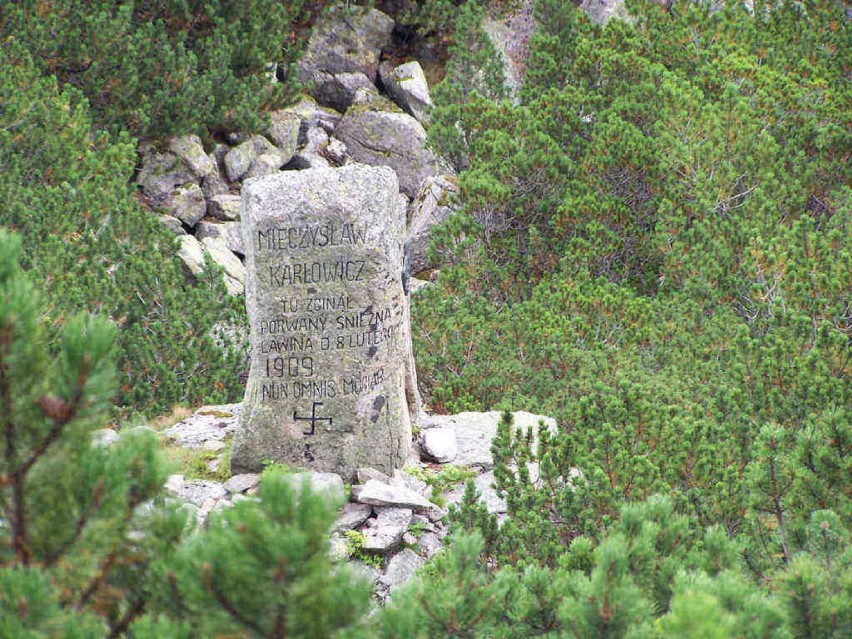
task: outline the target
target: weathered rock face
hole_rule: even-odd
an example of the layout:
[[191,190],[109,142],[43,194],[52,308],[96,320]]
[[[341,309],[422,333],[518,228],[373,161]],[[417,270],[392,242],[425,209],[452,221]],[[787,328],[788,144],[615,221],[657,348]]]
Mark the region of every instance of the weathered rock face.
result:
[[339,5],[331,8],[315,26],[306,49],[298,65],[299,81],[304,82],[312,81],[316,72],[322,71],[334,74],[361,72],[372,80],[376,77],[379,52],[390,43],[394,22],[390,17],[378,10]]
[[382,63],[379,68],[379,76],[386,91],[400,107],[413,116],[422,123],[429,123],[429,114],[433,106],[424,72],[417,61],[412,61],[393,68],[389,63]]
[[258,470],[266,459],[352,477],[359,466],[370,466],[389,473],[406,462],[411,443],[411,424],[405,392],[406,365],[410,347],[408,302],[402,287],[403,244],[405,221],[398,205],[398,182],[389,168],[352,165],[341,168],[283,172],[244,183],[241,214],[248,272],[246,297],[251,333],[252,357],[244,404],[243,423],[234,440],[232,472]]
[[455,211],[452,201],[453,196],[457,191],[456,180],[451,176],[428,177],[424,182],[416,198],[412,202],[409,229],[410,272],[416,274],[435,265],[430,261],[428,253],[431,229],[445,222]]
[[334,135],[346,144],[350,154],[356,161],[378,166],[388,166],[394,169],[399,177],[400,190],[410,197],[414,197],[425,179],[440,172],[438,160],[426,144],[426,132],[417,120],[400,110],[388,100],[379,96],[370,96],[359,91],[356,102],[345,114]]

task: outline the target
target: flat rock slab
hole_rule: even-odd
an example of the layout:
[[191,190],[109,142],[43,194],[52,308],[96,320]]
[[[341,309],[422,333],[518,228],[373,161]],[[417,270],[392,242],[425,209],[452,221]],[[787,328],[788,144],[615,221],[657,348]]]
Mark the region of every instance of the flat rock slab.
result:
[[[458,454],[454,461],[456,465],[473,467],[483,470],[491,470],[494,464],[490,449],[502,415],[500,411],[466,412],[450,416],[432,416],[428,418],[428,427],[441,427],[454,429],[459,449]],[[536,415],[523,411],[512,412],[514,430],[533,428],[533,432],[537,433],[539,421],[543,421],[550,432],[555,434],[557,429],[555,420],[550,417]]]
[[247,473],[245,474],[239,474],[231,477],[223,486],[228,493],[243,493],[252,488],[254,488],[258,485],[260,476],[254,473]]
[[425,512],[430,515],[430,520],[434,517],[439,517],[440,508],[418,493],[402,486],[394,486],[371,480],[362,486],[353,488],[353,496],[357,502],[369,504],[376,506],[413,508]]
[[165,435],[177,444],[186,447],[194,448],[203,446],[205,442],[212,440],[221,441],[229,434],[236,430],[241,407],[241,404],[226,404],[228,405],[208,406],[203,407],[191,416],[164,431]]
[[349,502],[344,505],[342,511],[335,524],[334,530],[338,532],[349,530],[356,528],[365,522],[370,517],[373,512],[373,506],[366,504],[362,504]]

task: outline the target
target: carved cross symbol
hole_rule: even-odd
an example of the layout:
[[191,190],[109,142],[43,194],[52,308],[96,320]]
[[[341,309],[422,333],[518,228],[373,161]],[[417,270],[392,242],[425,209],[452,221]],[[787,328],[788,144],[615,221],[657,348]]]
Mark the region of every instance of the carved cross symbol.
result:
[[303,435],[310,436],[315,434],[315,426],[317,421],[327,421],[332,426],[332,417],[320,417],[316,416],[317,407],[323,406],[323,402],[313,402],[311,417],[303,416],[298,416],[295,409],[293,413],[293,419],[296,420],[309,421],[311,425],[310,431],[304,432],[303,430]]

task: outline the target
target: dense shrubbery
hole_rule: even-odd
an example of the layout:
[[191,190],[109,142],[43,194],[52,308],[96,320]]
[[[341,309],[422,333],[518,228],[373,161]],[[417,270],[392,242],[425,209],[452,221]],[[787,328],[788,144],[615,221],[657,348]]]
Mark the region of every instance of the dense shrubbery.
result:
[[23,239],[22,264],[44,287],[48,302],[49,335],[59,333],[69,314],[87,309],[118,324],[119,405],[149,413],[162,412],[178,402],[193,404],[204,400],[234,398],[238,393],[238,357],[226,355],[215,343],[209,329],[218,321],[241,322],[241,309],[226,295],[217,275],[198,285],[190,285],[176,256],[175,238],[137,201],[129,179],[136,161],[135,146],[125,134],[93,133],[86,101],[73,86],[60,91],[54,78],[39,74],[30,55],[13,41],[0,45],[0,165],[0,225],[18,231]]
[[[150,135],[256,124],[257,109],[287,95],[261,80],[267,60],[293,61],[287,27],[302,3],[88,2],[20,2],[0,5],[0,223],[21,233],[18,241],[0,231],[0,534],[0,636],[147,637],[235,636],[458,637],[843,637],[852,633],[852,579],[848,522],[852,519],[852,383],[852,258],[848,160],[849,46],[845,18],[834,0],[730,7],[716,13],[697,3],[631,5],[636,20],[594,27],[567,2],[537,0],[539,21],[519,105],[505,102],[473,2],[459,11],[457,39],[430,130],[433,142],[458,165],[462,214],[448,224],[437,249],[454,258],[435,287],[418,294],[414,310],[419,376],[436,410],[522,408],[557,417],[558,433],[520,438],[505,419],[494,444],[496,481],[511,515],[500,528],[470,492],[452,519],[458,541],[387,607],[368,619],[366,588],[330,563],[324,531],[333,517],[328,505],[294,489],[277,468],[261,484],[263,504],[244,503],[212,520],[208,530],[188,538],[186,517],[156,501],[165,474],[150,436],[130,430],[113,446],[90,446],[92,430],[104,423],[115,382],[122,406],[155,413],[173,403],[237,395],[236,363],[214,345],[208,330],[218,321],[240,321],[216,278],[189,287],[174,256],[173,238],[136,204],[128,182],[135,160],[133,134]],[[413,3],[425,26],[449,23],[442,4]],[[35,291],[44,284],[46,307],[41,316]],[[264,22],[289,44],[261,35]],[[109,362],[114,337],[117,371]]]
[[[291,66],[300,51],[295,29],[303,1],[253,0],[238,2],[195,0],[116,1],[106,0],[44,2],[36,0],[0,4],[0,40],[10,39],[31,53],[40,70],[56,77],[62,86],[71,85],[81,90],[91,104],[95,126],[115,132],[127,131],[138,137],[160,139],[170,135],[258,127],[264,110],[282,103],[296,92]],[[284,82],[271,82],[274,64]]]
[[[433,116],[438,133],[454,128],[454,139],[432,138],[468,168],[459,175],[461,215],[448,224],[438,249],[457,260],[416,302],[414,318],[419,374],[437,411],[501,408],[539,411],[557,417],[560,433],[533,450],[505,432],[496,446],[499,487],[506,491],[511,517],[487,542],[486,552],[497,565],[537,565],[556,571],[579,538],[597,547],[589,570],[601,570],[627,503],[665,493],[676,517],[686,517],[689,546],[711,533],[729,539],[745,584],[771,583],[780,590],[818,583],[823,617],[808,629],[791,621],[809,605],[797,591],[789,596],[788,627],[796,636],[841,636],[850,628],[850,610],[837,603],[848,597],[848,541],[819,556],[818,539],[847,539],[850,516],[852,313],[852,213],[849,208],[848,133],[843,105],[850,102],[848,32],[841,9],[833,2],[785,3],[778,7],[731,5],[716,13],[697,3],[678,3],[668,12],[653,3],[631,5],[636,20],[594,27],[568,3],[542,0],[536,6],[543,27],[536,33],[519,105],[476,93],[439,105]],[[696,596],[677,601],[724,616],[723,595],[700,578]],[[626,603],[652,594],[634,572],[622,593]],[[516,477],[509,469],[531,459],[539,461],[541,477]],[[656,628],[687,628],[687,614]],[[689,570],[685,555],[665,562]],[[668,610],[668,602],[657,601],[656,614]],[[595,636],[588,628],[573,636]]]

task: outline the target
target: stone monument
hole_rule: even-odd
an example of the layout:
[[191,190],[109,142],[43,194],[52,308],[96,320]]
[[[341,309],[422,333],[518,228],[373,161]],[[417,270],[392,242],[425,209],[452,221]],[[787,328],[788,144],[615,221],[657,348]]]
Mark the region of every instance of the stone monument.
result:
[[352,477],[357,467],[368,466],[390,473],[405,463],[411,447],[411,418],[408,405],[417,396],[412,384],[409,304],[403,284],[405,209],[394,171],[386,167],[352,166],[281,172],[245,182],[242,194],[242,223],[247,271],[246,296],[252,353],[240,427],[235,434],[231,458],[232,472],[258,471],[267,460]]

